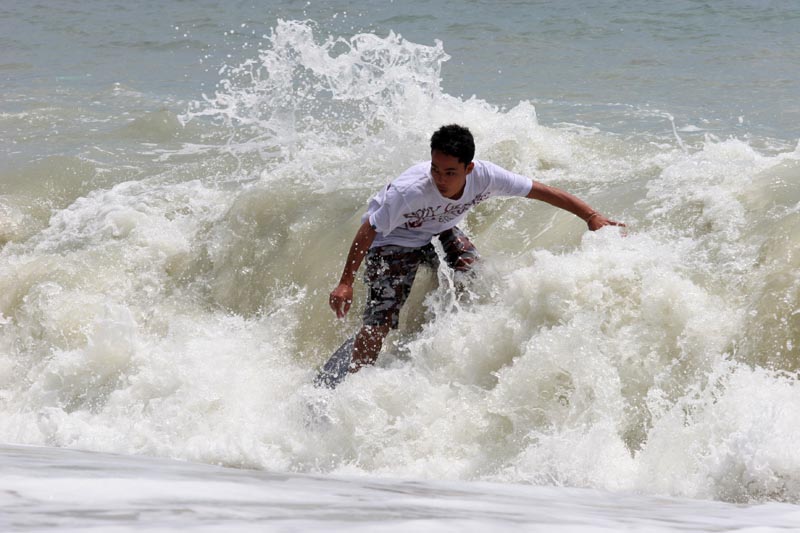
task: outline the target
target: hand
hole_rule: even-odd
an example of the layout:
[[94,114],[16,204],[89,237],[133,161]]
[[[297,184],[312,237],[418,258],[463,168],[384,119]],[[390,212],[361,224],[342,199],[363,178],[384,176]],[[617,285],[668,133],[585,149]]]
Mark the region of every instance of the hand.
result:
[[627,227],[624,223],[614,221],[609,219],[603,215],[597,212],[593,212],[586,220],[589,230],[594,231],[606,226],[614,226]]
[[352,305],[353,287],[344,283],[340,283],[330,294],[329,301],[329,305],[336,314],[338,318],[342,318],[346,315]]

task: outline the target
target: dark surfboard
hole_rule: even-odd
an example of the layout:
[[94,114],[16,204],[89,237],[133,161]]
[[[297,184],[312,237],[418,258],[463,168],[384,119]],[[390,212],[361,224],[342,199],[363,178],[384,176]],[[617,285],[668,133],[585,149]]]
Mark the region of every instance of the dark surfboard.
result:
[[324,387],[332,389],[344,380],[348,373],[352,357],[352,353],[355,340],[355,336],[348,339],[340,346],[323,366],[314,380],[315,387]]

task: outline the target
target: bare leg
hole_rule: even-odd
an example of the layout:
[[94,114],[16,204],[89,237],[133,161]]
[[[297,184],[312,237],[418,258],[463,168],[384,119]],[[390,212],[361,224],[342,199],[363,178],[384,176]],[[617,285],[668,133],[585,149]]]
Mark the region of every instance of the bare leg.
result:
[[368,326],[364,325],[361,329],[356,337],[352,355],[352,362],[350,368],[350,373],[358,372],[362,366],[371,365],[375,362],[382,347],[383,341],[390,331],[390,326]]

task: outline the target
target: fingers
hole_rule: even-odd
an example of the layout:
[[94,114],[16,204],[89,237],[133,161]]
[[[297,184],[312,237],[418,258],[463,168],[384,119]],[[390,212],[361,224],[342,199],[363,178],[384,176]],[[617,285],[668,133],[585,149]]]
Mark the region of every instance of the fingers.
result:
[[597,217],[589,220],[587,223],[591,231],[595,231],[602,228],[606,226],[610,226],[627,227],[624,223],[611,220],[601,215]]
[[351,300],[343,300],[338,303],[336,310],[337,318],[343,318],[348,312],[351,306]]
[[329,300],[329,304],[331,308],[336,314],[337,318],[343,318],[349,311],[352,303],[352,299],[332,294],[331,293]]
[[329,305],[334,312],[337,316],[337,318],[341,318],[342,314],[342,310],[341,307],[343,302],[340,298],[332,294],[330,295],[329,301]]

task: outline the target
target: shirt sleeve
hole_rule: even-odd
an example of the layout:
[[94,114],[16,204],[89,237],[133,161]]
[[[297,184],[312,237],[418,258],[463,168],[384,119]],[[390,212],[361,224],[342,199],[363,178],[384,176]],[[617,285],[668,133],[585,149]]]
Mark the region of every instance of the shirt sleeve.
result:
[[484,169],[490,178],[491,182],[491,189],[493,194],[499,196],[527,196],[531,190],[533,183],[532,179],[522,175],[511,172],[491,162],[483,161]]
[[393,184],[389,184],[380,192],[373,197],[370,202],[367,210],[366,217],[372,227],[378,232],[385,235],[403,223],[402,208],[405,204],[405,200],[402,195]]

